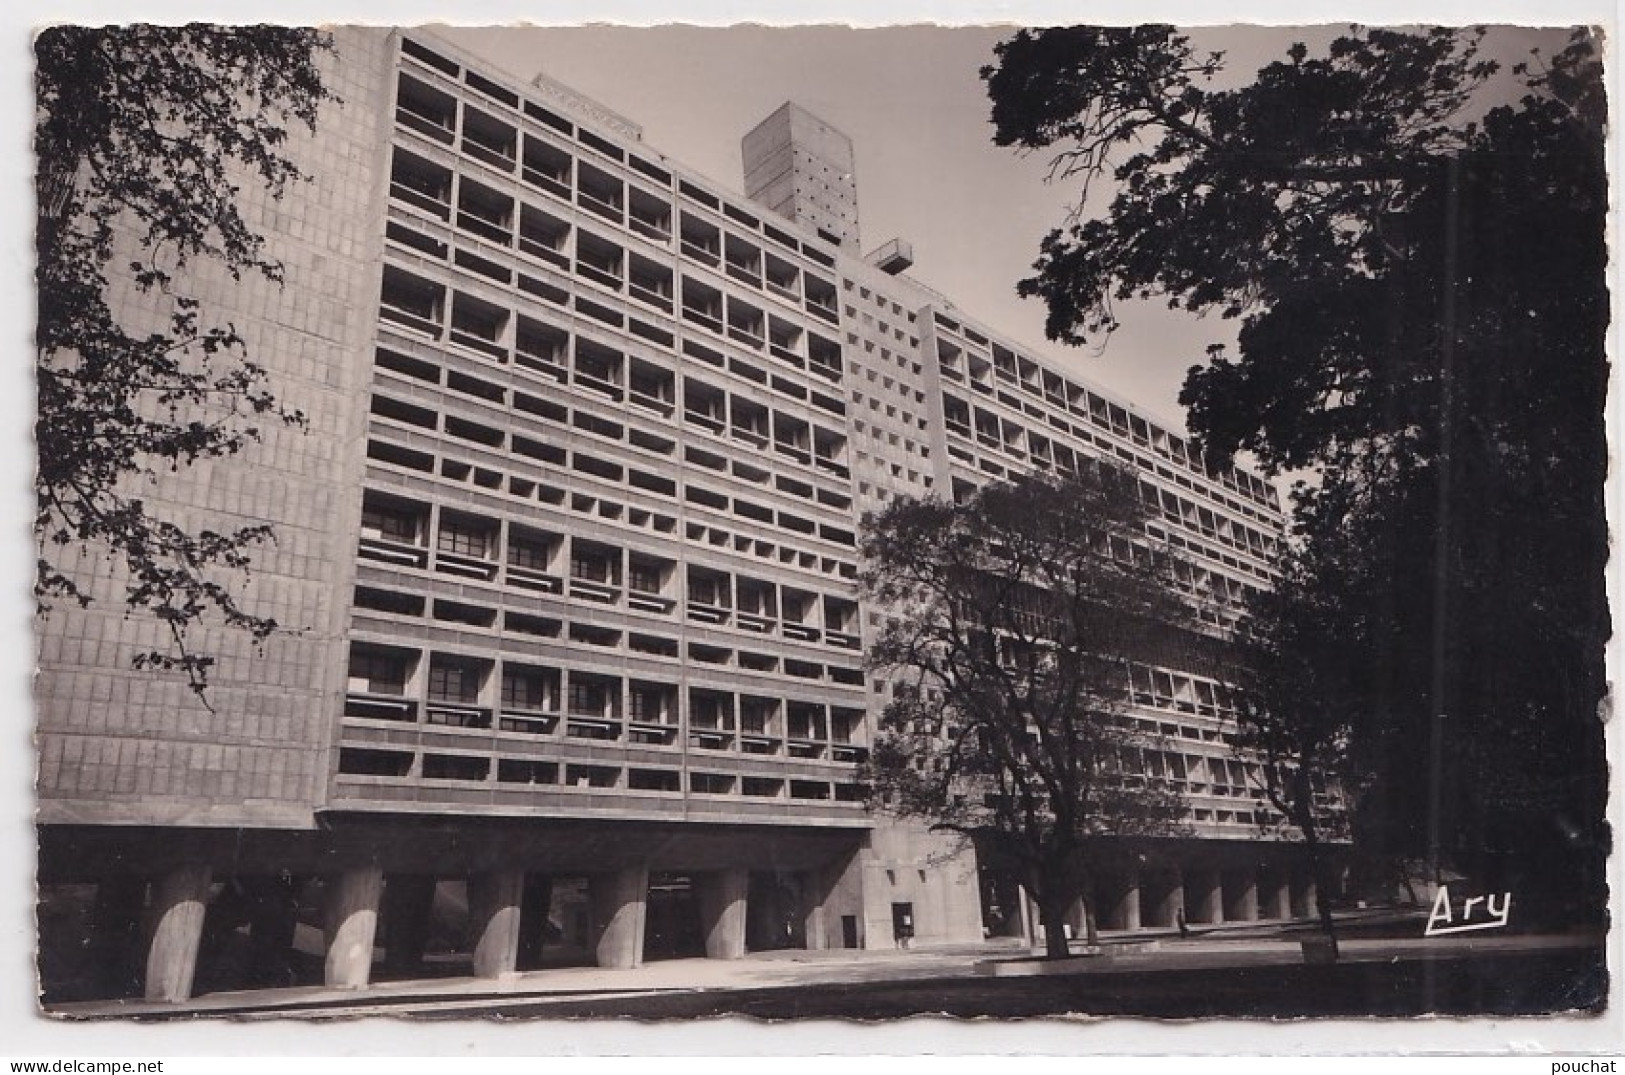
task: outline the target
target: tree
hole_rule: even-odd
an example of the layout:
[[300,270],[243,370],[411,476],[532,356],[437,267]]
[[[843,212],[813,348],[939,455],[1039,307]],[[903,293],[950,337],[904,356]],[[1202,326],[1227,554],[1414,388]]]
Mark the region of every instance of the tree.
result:
[[[197,300],[184,292],[184,272],[197,260],[217,262],[236,280],[251,274],[280,283],[283,269],[246,221],[238,203],[242,182],[258,182],[276,199],[303,176],[283,151],[295,125],[314,131],[319,106],[329,98],[315,56],[332,45],[324,34],[290,27],[133,26],[53,27],[36,38],[37,351],[36,596],[43,613],[61,599],[85,606],[92,597],[61,563],[62,551],[81,544],[103,549],[123,567],[125,604],[158,617],[172,635],[173,649],[139,655],[137,665],[181,671],[201,694],[214,659],[187,646],[187,631],[211,612],[263,642],[279,625],[241,605],[225,577],[249,569],[253,549],[274,536],[263,524],[224,531],[186,528],[141,495],[164,473],[200,460],[233,455],[259,437],[262,421],[302,425],[304,416],[280,403],[232,324],[209,325]],[[109,296],[128,285],[163,317],[144,321]]]
[[873,800],[886,809],[971,838],[988,861],[1013,868],[1043,911],[1048,956],[1066,956],[1065,916],[1112,848],[1133,837],[1178,832],[1184,802],[1165,782],[1145,776],[1137,753],[1156,744],[1122,716],[1128,688],[1127,662],[1164,648],[1186,615],[1170,584],[1167,557],[1146,543],[1136,479],[1104,463],[1067,478],[1033,477],[986,486],[962,503],[897,499],[865,523],[863,586],[869,598],[892,613],[867,657],[873,670],[892,675],[896,690],[882,715],[866,773]]
[[[1300,534],[1310,541],[1345,541],[1367,559],[1358,588],[1340,594],[1347,646],[1366,663],[1354,736],[1375,768],[1359,831],[1397,855],[1433,848],[1491,881],[1511,870],[1532,886],[1582,870],[1597,882],[1607,837],[1601,814],[1606,771],[1597,707],[1604,691],[1606,529],[1603,508],[1606,293],[1604,103],[1595,41],[1582,31],[1555,55],[1503,72],[1479,54],[1485,30],[1351,30],[1314,58],[1299,44],[1237,89],[1212,88],[1223,61],[1167,27],[1025,31],[1002,44],[987,77],[998,143],[1054,151],[1057,176],[1115,186],[1104,214],[1050,233],[1023,291],[1047,302],[1050,335],[1075,342],[1111,331],[1114,302],[1158,298],[1179,309],[1240,319],[1235,357],[1218,347],[1188,375],[1182,396],[1196,439],[1216,462],[1247,449],[1273,472],[1308,467],[1316,479],[1297,493]],[[1427,748],[1437,728],[1447,740],[1441,758]]]
[[1229,676],[1237,709],[1236,754],[1258,768],[1258,791],[1282,824],[1302,839],[1310,874],[1316,880],[1316,915],[1336,954],[1336,938],[1330,900],[1335,887],[1329,841],[1348,839],[1347,797],[1358,793],[1364,776],[1352,743],[1366,702],[1364,654],[1348,646],[1345,594],[1364,588],[1363,559],[1319,543],[1293,545],[1283,557],[1277,585],[1251,599],[1247,628],[1235,644]]

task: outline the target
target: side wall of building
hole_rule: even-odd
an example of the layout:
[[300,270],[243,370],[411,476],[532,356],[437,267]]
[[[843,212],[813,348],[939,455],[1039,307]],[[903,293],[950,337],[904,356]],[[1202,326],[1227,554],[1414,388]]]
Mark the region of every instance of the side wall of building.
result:
[[[194,695],[183,677],[132,669],[135,654],[170,646],[165,626],[141,612],[127,612],[118,566],[95,550],[71,546],[54,553],[95,598],[85,610],[59,602],[37,626],[38,818],[43,822],[308,825],[325,791],[331,718],[341,687],[337,649],[354,535],[334,526],[350,503],[366,366],[361,362],[376,302],[379,243],[381,129],[389,118],[381,103],[388,34],[355,28],[337,33],[335,53],[323,59],[327,84],[340,100],[323,107],[318,134],[294,133],[286,151],[312,179],[276,202],[251,180],[242,185],[243,214],[287,271],[285,288],[253,275],[236,282],[217,264],[199,263],[176,287],[199,301],[206,320],[234,324],[282,404],[307,416],[305,430],[262,420],[263,438],[237,456],[165,472],[140,493],[156,511],[186,527],[218,530],[270,523],[276,539],[255,552],[253,571],[240,590],[243,606],[284,626],[258,653],[245,634],[209,621],[187,639],[192,650],[217,657],[206,699]],[[126,285],[115,289],[115,309],[133,327],[162,314],[151,298]]]

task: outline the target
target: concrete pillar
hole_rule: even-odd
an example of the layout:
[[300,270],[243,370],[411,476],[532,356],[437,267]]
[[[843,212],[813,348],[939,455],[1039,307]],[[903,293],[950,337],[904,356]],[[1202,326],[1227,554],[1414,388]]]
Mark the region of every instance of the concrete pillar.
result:
[[393,874],[387,877],[382,895],[380,924],[384,948],[384,968],[390,975],[410,975],[421,970],[423,954],[430,930],[436,879],[428,875]]
[[366,987],[370,979],[373,946],[376,936],[383,883],[383,870],[375,865],[348,871],[330,879],[326,894],[326,939],[325,982],[328,987],[358,989]]
[[1293,878],[1290,888],[1290,906],[1292,918],[1312,919],[1317,914],[1316,901],[1316,887],[1314,881],[1306,874],[1299,874]]
[[597,964],[602,967],[629,969],[642,965],[647,905],[648,871],[645,863],[623,868],[612,874],[600,874],[591,878],[590,888],[595,918],[599,931],[596,949]]
[[474,875],[469,881],[469,926],[473,957],[473,974],[481,978],[494,978],[515,972],[517,961],[524,876],[523,871],[509,870]]
[[537,969],[542,964],[551,912],[553,884],[551,876],[544,874],[531,874],[526,876],[521,906],[518,960],[518,970]]
[[803,947],[808,950],[824,950],[830,947],[828,936],[828,919],[823,896],[816,888],[805,892],[807,904],[803,921]]
[[696,877],[702,927],[705,934],[705,951],[708,959],[738,959],[744,957],[746,946],[746,921],[748,902],[748,871],[743,868],[732,868]]
[[1224,921],[1221,878],[1217,870],[1206,869],[1193,869],[1185,871],[1185,911],[1188,922],[1218,924]]
[[1079,897],[1070,904],[1063,920],[1065,925],[1070,928],[1070,937],[1075,940],[1082,940],[1086,935],[1088,910],[1082,897]]
[[1222,876],[1225,889],[1225,920],[1230,921],[1256,921],[1258,917],[1258,896],[1255,871],[1248,869],[1229,871]]
[[1147,878],[1145,885],[1145,896],[1144,923],[1151,926],[1172,927],[1176,924],[1178,914],[1184,905],[1184,880],[1178,869],[1170,869]]
[[202,934],[212,873],[207,865],[188,864],[174,869],[159,880],[154,889],[152,927],[147,954],[144,995],[148,1001],[178,1002],[190,999]]
[[1111,900],[1106,917],[1108,928],[1123,930],[1138,930],[1141,926],[1141,885],[1138,871],[1131,870],[1116,877]]
[[1037,916],[1034,904],[1025,887],[1018,887],[1016,900],[1019,935],[1028,946],[1036,945],[1038,935]]
[[1262,914],[1268,918],[1285,920],[1292,917],[1290,882],[1278,869],[1270,868],[1261,872],[1259,883],[1261,887]]

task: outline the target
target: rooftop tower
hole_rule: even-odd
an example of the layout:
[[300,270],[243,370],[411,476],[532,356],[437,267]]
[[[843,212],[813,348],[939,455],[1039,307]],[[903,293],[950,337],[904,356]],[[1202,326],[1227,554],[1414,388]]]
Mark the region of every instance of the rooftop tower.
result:
[[786,102],[743,137],[741,145],[746,193],[750,199],[834,243],[855,257],[859,252],[859,228],[853,146],[848,136],[798,105]]

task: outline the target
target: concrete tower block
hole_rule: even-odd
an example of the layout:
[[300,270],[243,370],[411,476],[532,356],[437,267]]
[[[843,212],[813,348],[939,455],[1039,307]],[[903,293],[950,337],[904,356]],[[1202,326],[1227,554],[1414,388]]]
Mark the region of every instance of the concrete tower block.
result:
[[179,867],[164,876],[156,886],[153,909],[153,927],[148,952],[144,996],[149,1001],[179,1002],[190,998],[204,922],[211,877],[209,866],[192,864]]
[[746,193],[753,201],[809,230],[818,231],[855,256],[859,250],[858,208],[853,147],[848,135],[794,103],[788,101],[744,136],[741,147]]

